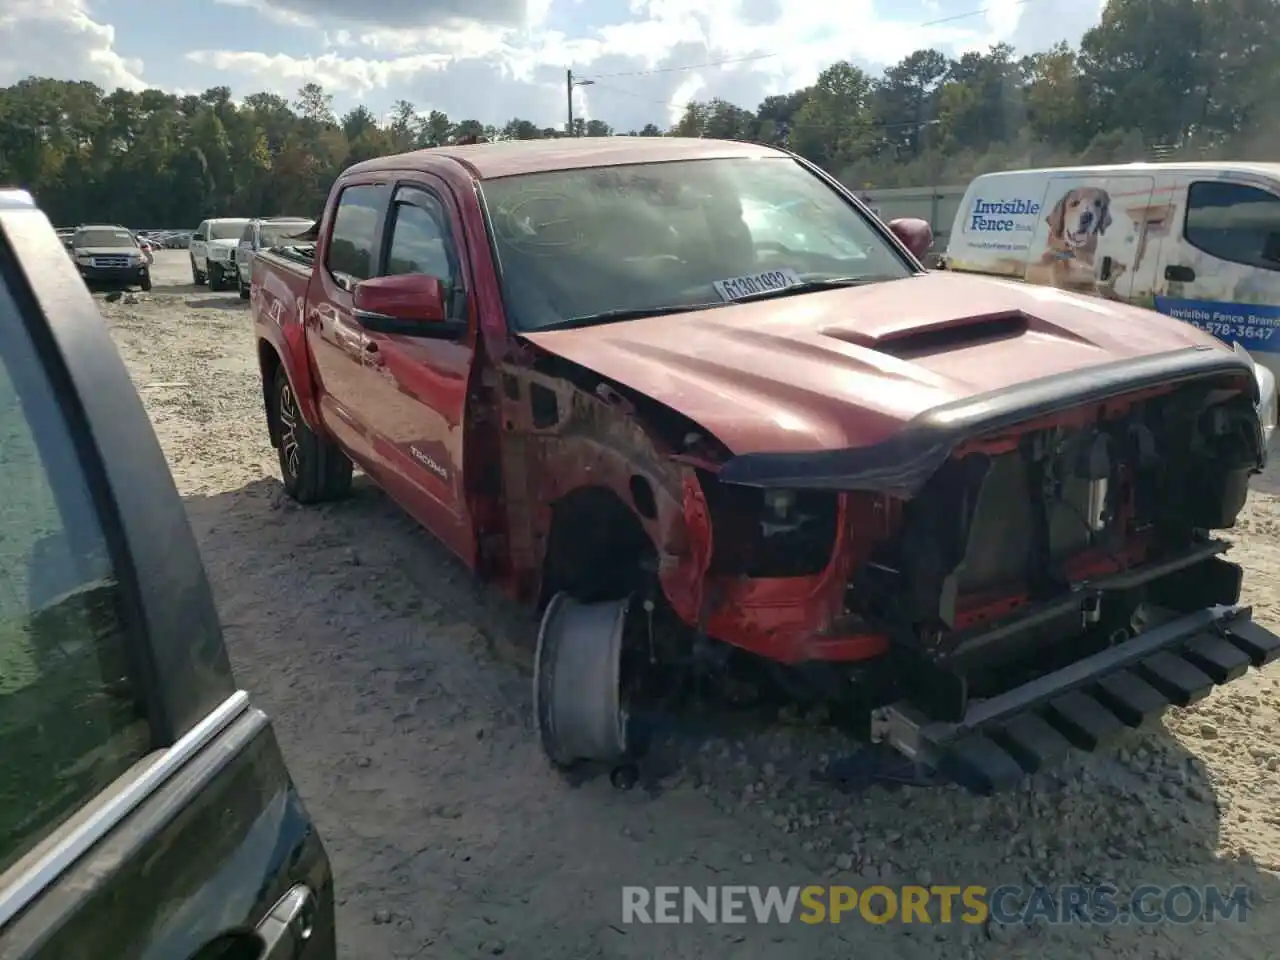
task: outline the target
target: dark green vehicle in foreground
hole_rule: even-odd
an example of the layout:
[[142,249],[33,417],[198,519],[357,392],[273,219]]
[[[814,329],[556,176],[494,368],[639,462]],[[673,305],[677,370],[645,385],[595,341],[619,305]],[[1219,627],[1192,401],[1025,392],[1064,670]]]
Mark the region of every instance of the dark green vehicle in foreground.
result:
[[50,224],[26,193],[0,190],[0,957],[81,960],[331,960],[335,955],[332,878],[326,852],[290,777],[268,719],[236,685],[197,546],[152,427],[97,311]]

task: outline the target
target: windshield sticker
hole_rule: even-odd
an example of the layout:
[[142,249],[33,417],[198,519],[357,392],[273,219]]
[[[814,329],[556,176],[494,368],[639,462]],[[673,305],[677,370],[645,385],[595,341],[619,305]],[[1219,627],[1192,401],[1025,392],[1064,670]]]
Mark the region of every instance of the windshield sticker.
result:
[[727,302],[754,295],[782,290],[801,283],[801,279],[796,272],[790,269],[780,269],[713,282],[713,286],[719,296]]

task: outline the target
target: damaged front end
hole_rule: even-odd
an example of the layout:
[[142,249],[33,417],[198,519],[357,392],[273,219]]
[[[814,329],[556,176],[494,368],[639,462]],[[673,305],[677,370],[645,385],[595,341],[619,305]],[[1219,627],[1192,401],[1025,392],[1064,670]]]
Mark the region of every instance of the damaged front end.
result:
[[1056,377],[929,411],[881,445],[815,454],[747,454],[697,474],[713,546],[698,609],[680,612],[711,636],[793,668],[827,695],[852,697],[871,711],[871,734],[977,791],[992,791],[1044,765],[1071,747],[1089,750],[1175,706],[1184,706],[1280,655],[1280,639],[1252,622],[1239,600],[1242,570],[1221,557],[1230,546],[1208,532],[1232,527],[1266,455],[1252,371],[1232,353],[1190,349]]

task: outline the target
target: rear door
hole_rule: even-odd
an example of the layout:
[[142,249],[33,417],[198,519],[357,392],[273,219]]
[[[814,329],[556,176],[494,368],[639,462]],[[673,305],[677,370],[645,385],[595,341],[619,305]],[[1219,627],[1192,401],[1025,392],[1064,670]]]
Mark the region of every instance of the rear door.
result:
[[246,285],[250,283],[253,254],[256,247],[256,240],[258,225],[255,221],[250,221],[245,227],[237,247],[235,258],[238,276]]
[[314,267],[307,295],[304,321],[318,388],[321,415],[327,427],[362,464],[367,466],[374,456],[371,426],[359,412],[366,378],[366,333],[353,316],[352,291],[357,283],[376,274],[381,227],[391,189],[384,183],[345,183],[336,197],[334,209],[324,227],[329,235],[321,237],[320,258]]
[[234,682],[199,554],[156,437],[89,295],[78,286],[50,226],[25,194],[0,194],[0,560],[0,958],[183,960],[240,957],[328,960],[334,956],[331,883],[326,855],[284,766],[271,726]]
[[1098,172],[1051,177],[1029,249],[1025,279],[1031,282],[1115,300],[1130,300],[1136,281],[1153,261],[1144,241],[1148,231],[1154,180],[1150,175]]

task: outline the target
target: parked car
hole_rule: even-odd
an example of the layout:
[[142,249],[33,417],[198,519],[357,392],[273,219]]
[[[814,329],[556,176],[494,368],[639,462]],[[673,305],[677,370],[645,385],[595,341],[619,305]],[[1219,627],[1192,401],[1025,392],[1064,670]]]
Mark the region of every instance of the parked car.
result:
[[203,221],[190,238],[189,254],[193,284],[202,285],[207,280],[210,290],[221,291],[231,283],[234,276],[234,251],[248,222],[248,218],[217,218]]
[[[626,719],[655,711],[683,669],[720,669],[730,650],[765,665],[800,695],[836,700],[877,738],[981,793],[1004,787],[1076,747],[1089,750],[1280,656],[1280,640],[1238,605],[1243,570],[1221,558],[1229,545],[1204,531],[1231,528],[1265,459],[1253,363],[1207,333],[1152,311],[922,268],[932,233],[923,220],[880,222],[833,178],[800,157],[759,144],[678,138],[587,138],[439,148],[355,164],[334,183],[313,244],[259,252],[251,292],[268,429],[289,495],[304,504],[345,496],[355,464],[478,573],[543,611],[533,680],[536,725],[553,764],[627,764],[643,746],[643,730]],[[745,212],[801,219],[758,242]]]
[[69,249],[84,282],[89,285],[99,284],[136,285],[146,292],[152,288],[149,257],[129,230],[117,225],[86,225],[76,229],[70,241]]
[[1280,164],[1214,161],[1055,168],[985,174],[972,181],[957,211],[946,254],[947,269],[1016,279],[1144,306],[1190,323],[1228,343],[1238,343],[1258,362],[1265,416],[1273,425],[1277,414],[1276,380],[1280,375]]
[[0,422],[3,433],[0,492],[5,519],[0,568],[0,741],[6,773],[0,794],[0,955],[40,960],[84,956],[108,958],[282,958],[330,960],[336,956],[332,876],[325,849],[288,772],[269,719],[236,684],[196,543],[155,434],[92,299],[77,279],[51,226],[26,193],[4,190],[0,195]]
[[282,243],[312,228],[315,224],[314,219],[295,217],[254,218],[246,226],[235,253],[235,261],[239,294],[242,299],[249,299],[253,271],[254,255],[259,251]]

